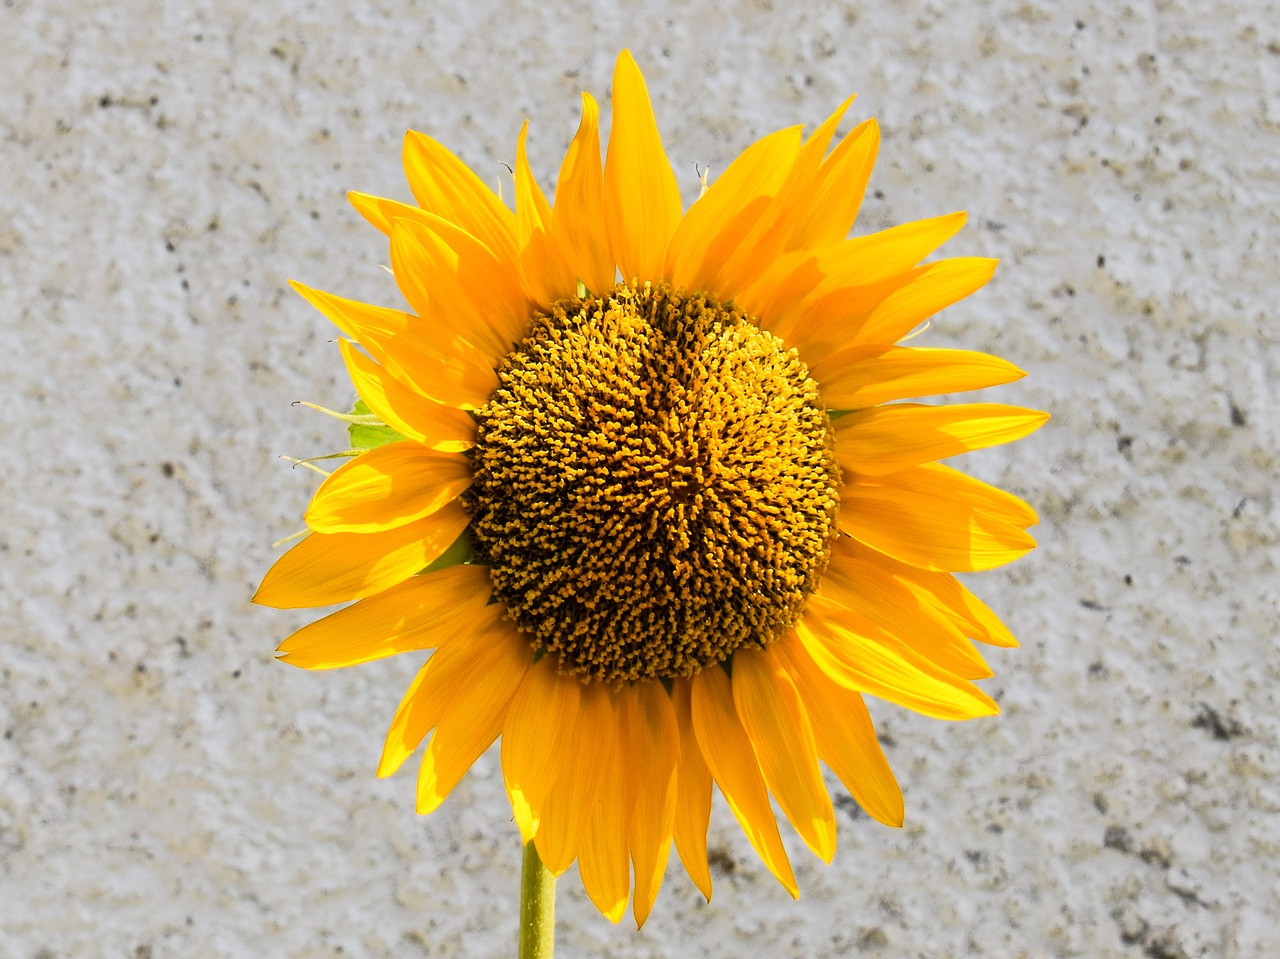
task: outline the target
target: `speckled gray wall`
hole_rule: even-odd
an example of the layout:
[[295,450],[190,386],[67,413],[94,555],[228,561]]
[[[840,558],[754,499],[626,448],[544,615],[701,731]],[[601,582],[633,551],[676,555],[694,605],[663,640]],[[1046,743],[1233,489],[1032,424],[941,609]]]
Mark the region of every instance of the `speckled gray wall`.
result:
[[605,98],[615,52],[629,45],[646,73],[670,157],[692,197],[695,161],[717,170],[756,137],[788,123],[818,123],[849,91],[861,93],[850,117],[879,116],[885,139],[859,229],[967,208],[971,223],[947,251],[1003,258],[992,285],[935,320],[928,342],[1000,352],[1032,374],[990,398],[1050,409],[1056,418],[1030,441],[977,455],[965,468],[1016,491],[1041,509],[1040,549],[1024,562],[973,581],[1025,643],[991,656],[1002,717],[948,726],[872,703],[909,806],[903,831],[876,826],[844,799],[839,852],[826,868],[793,843],[803,898],[793,903],[760,865],[722,805],[712,813],[716,898],[705,905],[674,863],[648,926],[610,925],[591,908],[572,873],[560,886],[563,956],[700,956],[1259,957],[1280,954],[1280,720],[1277,716],[1277,211],[1280,207],[1280,18],[1271,2],[792,4],[727,0],[505,3],[77,3],[9,0],[0,11],[0,374],[4,398],[0,500],[0,955],[18,957],[511,956],[519,853],[492,753],[432,818],[413,815],[413,774],[372,778],[385,726],[416,663],[412,657],[314,675],[274,663],[274,643],[309,617],[251,608],[247,597],[275,554],[269,543],[295,530],[316,478],[275,458],[331,450],[341,433],[291,400],[338,405],[350,398],[328,324],[284,286],[290,276],[359,298],[390,302],[383,242],[344,203],[348,188],[405,198],[398,144],[407,127],[431,132],[492,180],[531,116],[531,160],[548,185],[575,126],[579,88]]

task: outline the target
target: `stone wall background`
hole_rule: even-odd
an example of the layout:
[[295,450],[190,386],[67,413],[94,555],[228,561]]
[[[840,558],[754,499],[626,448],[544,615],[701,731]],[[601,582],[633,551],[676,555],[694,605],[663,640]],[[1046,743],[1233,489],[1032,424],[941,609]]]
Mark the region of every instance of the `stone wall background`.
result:
[[571,873],[560,885],[560,951],[566,956],[698,956],[1255,957],[1280,954],[1280,759],[1277,754],[1277,336],[1274,309],[1280,189],[1280,18],[1265,0],[935,3],[622,2],[315,3],[6,1],[0,15],[0,309],[4,469],[0,491],[0,955],[20,957],[475,956],[513,955],[519,842],[490,752],[434,817],[412,813],[413,774],[373,779],[383,731],[416,664],[412,657],[313,675],[274,663],[273,645],[309,617],[253,608],[247,600],[314,490],[315,477],[276,458],[333,450],[342,432],[291,400],[340,405],[350,398],[329,325],[284,285],[289,276],[359,298],[393,302],[382,242],[344,202],[348,188],[407,198],[397,159],[404,129],[424,129],[492,179],[512,157],[520,122],[532,116],[531,161],[548,188],[576,123],[580,88],[606,99],[614,55],[629,45],[646,73],[668,151],[690,199],[696,161],[718,170],[757,136],[793,122],[818,123],[851,90],[861,93],[845,125],[876,114],[885,137],[859,231],[965,208],[971,223],[946,251],[1003,258],[992,285],[934,320],[928,342],[1000,352],[1032,375],[988,397],[1050,409],[1056,418],[1033,438],[963,465],[1039,506],[1041,549],[1011,568],[975,578],[977,591],[1012,625],[1025,647],[991,654],[1002,717],[951,726],[872,703],[908,802],[907,828],[888,831],[844,803],[840,850],[829,868],[792,843],[803,899],[794,904],[759,864],[722,803],[712,813],[716,898],[705,905],[675,862],[646,929],[603,921]]

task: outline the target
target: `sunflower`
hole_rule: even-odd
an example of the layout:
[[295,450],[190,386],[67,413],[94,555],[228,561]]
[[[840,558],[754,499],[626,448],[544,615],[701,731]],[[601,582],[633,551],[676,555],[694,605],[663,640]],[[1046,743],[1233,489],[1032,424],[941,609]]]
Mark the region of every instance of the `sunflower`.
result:
[[417,811],[433,812],[495,739],[516,826],[554,875],[576,862],[590,900],[615,923],[631,898],[640,924],[655,901],[673,842],[694,885],[711,897],[706,838],[714,782],[764,863],[793,896],[799,895],[770,798],[812,851],[829,863],[836,848],[836,821],[820,764],[825,764],[870,816],[894,827],[903,821],[903,798],[874,733],[864,693],[942,720],[994,715],[998,706],[972,682],[992,674],[973,644],[1017,645],[992,612],[951,574],[997,567],[1031,550],[1034,512],[1018,499],[936,461],[1028,435],[1047,415],[994,403],[934,405],[897,401],[1002,385],[1024,375],[1010,363],[982,353],[897,345],[927,318],[987,283],[996,261],[969,257],[921,262],[964,225],[962,212],[848,239],[878,149],[878,127],[869,119],[830,146],[852,97],[807,138],[794,126],[755,142],[684,212],[639,68],[625,50],[614,68],[612,129],[602,166],[596,103],[588,94],[550,203],[531,175],[522,129],[515,154],[515,211],[434,139],[409,132],[403,162],[417,206],[354,193],[353,206],[389,239],[391,270],[410,311],[360,303],[296,284],[295,289],[342,330],[341,354],[377,440],[324,480],[304,516],[310,532],[269,570],[254,600],[280,609],[351,603],[298,631],[279,647],[284,661],[310,670],[349,666],[404,652],[433,650],[395,711],[377,773],[390,776],[427,740],[417,782]]

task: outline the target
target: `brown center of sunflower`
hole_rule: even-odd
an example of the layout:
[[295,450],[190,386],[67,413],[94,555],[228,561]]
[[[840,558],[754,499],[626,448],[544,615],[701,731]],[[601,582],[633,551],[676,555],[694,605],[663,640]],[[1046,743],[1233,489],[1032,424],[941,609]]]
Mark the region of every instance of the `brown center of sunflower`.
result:
[[549,315],[535,314],[529,334],[499,367],[499,388],[477,414],[478,440],[472,454],[474,483],[467,496],[475,552],[489,567],[495,593],[534,648],[557,654],[562,671],[586,681],[614,682],[686,676],[727,659],[739,645],[768,646],[795,622],[826,566],[836,521],[839,480],[829,420],[805,365],[775,337],[705,294],[687,294],[647,284],[636,289],[622,284],[603,297],[560,301]]

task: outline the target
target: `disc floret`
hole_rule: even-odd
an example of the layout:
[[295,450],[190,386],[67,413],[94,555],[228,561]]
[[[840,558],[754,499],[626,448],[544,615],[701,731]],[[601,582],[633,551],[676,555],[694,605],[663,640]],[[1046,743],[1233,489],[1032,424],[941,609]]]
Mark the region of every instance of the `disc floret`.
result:
[[558,655],[561,670],[585,681],[617,682],[686,676],[727,659],[741,645],[767,646],[793,626],[826,566],[836,526],[839,481],[830,422],[812,378],[796,354],[741,313],[704,293],[689,294],[661,284],[620,285],[601,296],[562,300],[547,314],[535,314],[529,333],[498,368],[500,387],[479,411],[473,486],[467,496],[473,542],[515,624],[535,648]]

